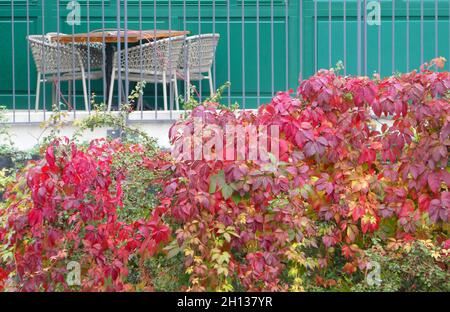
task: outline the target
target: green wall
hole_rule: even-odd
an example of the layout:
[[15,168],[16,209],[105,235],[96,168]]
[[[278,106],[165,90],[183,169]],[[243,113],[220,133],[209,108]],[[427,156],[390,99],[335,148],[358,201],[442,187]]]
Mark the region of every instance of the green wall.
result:
[[[229,102],[237,101],[248,108],[269,101],[273,91],[295,88],[300,74],[306,78],[314,72],[316,59],[318,68],[328,68],[330,60],[329,51],[329,0],[317,0],[317,47],[314,46],[315,21],[313,0],[303,0],[303,32],[300,34],[300,0],[273,0],[274,40],[274,56],[271,52],[271,0],[260,0],[259,21],[259,61],[260,65],[259,80],[257,73],[258,48],[256,0],[245,0],[245,55],[243,63],[242,30],[242,0],[229,0],[228,9],[226,0],[215,0],[215,15],[212,6],[212,0],[200,0],[202,10],[198,11],[199,0],[186,0],[186,18],[184,18],[183,0],[171,0],[171,11],[168,6],[169,0],[156,0],[156,27],[160,29],[188,29],[193,34],[213,32],[213,26],[221,36],[216,59],[216,81],[218,86],[229,79],[232,83]],[[88,31],[88,21],[87,0],[81,1],[81,25],[72,27],[65,23],[68,11],[65,7],[69,1],[60,1],[60,11],[58,17],[55,0],[14,0],[14,42],[12,42],[11,0],[0,0],[0,97],[0,105],[22,109],[34,107],[35,79],[35,67],[30,54],[30,64],[26,60],[29,52],[25,38],[27,33],[34,34],[57,31],[58,18],[61,32],[70,33]],[[410,30],[409,48],[407,44],[406,1],[397,0],[395,18],[395,67],[392,63],[392,1],[382,1],[381,55],[378,55],[378,26],[367,26],[367,48],[364,47],[364,24],[361,28],[361,74],[365,73],[364,60],[367,53],[367,75],[377,71],[380,57],[381,75],[387,75],[395,71],[407,71],[406,50],[410,50],[410,70],[420,65],[421,54],[420,37],[420,0],[410,0]],[[357,74],[357,0],[346,0],[347,74]],[[332,0],[331,20],[331,65],[344,58],[343,1]],[[117,0],[89,0],[89,30],[102,28],[102,2],[104,2],[105,27],[117,27]],[[434,0],[424,0],[424,61],[435,57],[435,43]],[[438,1],[438,54],[449,59],[449,0]],[[154,0],[142,0],[142,29],[154,29]],[[139,29],[139,0],[128,0],[128,29]],[[153,107],[154,99],[154,86],[148,86],[146,90],[146,102]],[[101,95],[103,83],[97,81],[91,83],[91,91]],[[12,46],[14,45],[15,85],[12,81]],[[78,107],[82,107],[81,96],[81,85],[77,83]],[[50,109],[50,84],[46,88],[47,109]],[[204,82],[202,89],[204,94],[208,94],[208,85]],[[300,41],[303,37],[303,52],[300,54]],[[228,51],[230,51],[230,71],[228,72]],[[123,27],[124,11],[122,7],[121,27]],[[242,73],[245,62],[245,85]],[[13,102],[13,87],[17,96]],[[27,1],[29,6],[27,19]]]

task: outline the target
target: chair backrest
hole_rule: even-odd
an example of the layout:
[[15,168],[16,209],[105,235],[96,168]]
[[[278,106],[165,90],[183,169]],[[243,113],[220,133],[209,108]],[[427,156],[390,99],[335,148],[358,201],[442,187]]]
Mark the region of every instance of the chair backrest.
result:
[[[86,71],[93,70],[97,70],[103,67],[103,43],[93,42],[89,42],[89,44],[86,42],[76,42],[72,43],[64,44],[70,48],[73,44],[78,51],[83,63],[84,68]],[[51,39],[57,39],[58,36],[68,36],[64,33],[50,32],[45,35],[46,39],[50,42],[56,42]]]
[[186,38],[184,47],[184,51],[183,56],[180,60],[180,69],[184,69],[188,66],[190,73],[204,73],[210,70],[214,60],[215,56],[216,49],[220,38],[220,34],[203,34]]
[[31,48],[34,61],[39,72],[46,74],[67,73],[79,71],[82,69],[82,62],[79,54],[78,49],[58,42],[51,42],[47,36],[43,35],[29,35],[27,39]]
[[103,49],[104,49],[101,43],[89,43],[89,45],[84,43],[80,44],[74,44],[78,51],[85,70],[87,71],[92,70],[97,70],[102,68],[104,64],[104,60]]
[[[122,71],[127,70],[132,73],[146,73],[148,74],[153,73],[160,74],[165,71],[168,74],[177,69],[179,60],[182,54],[183,46],[185,40],[185,36],[176,36],[178,37],[167,38],[133,47],[128,49],[128,64],[126,64],[125,58],[121,57],[121,65]],[[122,54],[125,54],[125,50],[121,50]],[[117,53],[114,61],[117,62]]]

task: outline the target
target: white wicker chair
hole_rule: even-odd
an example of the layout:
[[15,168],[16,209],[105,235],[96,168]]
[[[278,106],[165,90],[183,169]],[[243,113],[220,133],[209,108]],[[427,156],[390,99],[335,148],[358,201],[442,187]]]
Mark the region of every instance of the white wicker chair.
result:
[[[87,47],[83,48],[78,45],[73,49],[71,45],[64,44],[50,41],[48,35],[32,35],[27,37],[30,45],[37,70],[37,78],[36,95],[35,110],[39,110],[40,92],[41,83],[60,81],[68,81],[70,89],[70,80],[82,80],[83,88],[83,94],[85,105],[85,109],[88,110],[88,100],[86,84],[86,79],[98,79],[102,78],[102,71],[92,71],[88,76],[85,71],[86,67],[94,64],[94,69],[98,68],[98,54],[97,49],[91,49],[90,62],[88,62]],[[54,84],[52,84],[52,99],[54,104],[56,96],[54,88]],[[80,52],[84,50],[86,53]]]
[[[167,91],[167,84],[173,82],[174,84],[175,98],[177,110],[179,110],[179,106],[177,82],[176,72],[183,47],[185,36],[179,36],[155,41],[139,45],[128,49],[127,58],[127,65],[125,59],[125,50],[121,50],[120,67],[122,80],[126,79],[126,71],[128,74],[128,81],[139,82],[143,80],[149,83],[162,83],[163,87],[164,105],[164,110],[168,110]],[[118,68],[117,64],[118,56],[116,51],[114,59],[114,64],[112,73],[108,107],[110,111],[113,96],[114,82],[118,73]]]
[[220,34],[203,34],[186,38],[183,51],[184,51],[183,55],[179,62],[178,75],[181,79],[185,80],[187,86],[186,91],[189,92],[189,87],[192,81],[200,81],[205,79],[209,79],[209,82],[211,97],[214,93],[213,81],[211,69],[215,56],[216,49],[220,38]]

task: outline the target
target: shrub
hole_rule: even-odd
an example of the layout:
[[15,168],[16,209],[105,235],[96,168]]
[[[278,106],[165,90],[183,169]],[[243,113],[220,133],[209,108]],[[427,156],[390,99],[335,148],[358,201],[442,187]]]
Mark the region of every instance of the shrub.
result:
[[[366,77],[343,77],[334,70],[323,70],[301,83],[295,96],[291,92],[281,92],[256,112],[238,112],[218,104],[218,95],[203,103],[189,102],[192,111],[174,125],[169,134],[173,147],[173,159],[153,148],[153,141],[140,131],[131,132],[143,139],[144,144],[96,139],[84,147],[68,139],[47,140],[44,159],[32,162],[18,175],[16,182],[8,187],[4,206],[0,211],[0,289],[28,291],[79,290],[103,291],[152,290],[262,290],[266,291],[339,290],[374,290],[364,282],[374,260],[382,265],[383,290],[442,290],[448,288],[449,213],[449,101],[450,73],[431,70],[433,66],[443,64],[439,58],[416,71],[379,80]],[[239,128],[248,125],[269,129],[275,125],[280,132],[262,131],[229,140],[222,150],[218,142],[227,140],[218,130],[231,126]],[[80,126],[81,131],[106,124],[123,128],[127,110],[117,117],[95,113]],[[263,140],[266,136],[271,147],[279,147],[278,156],[263,149],[259,159],[251,158],[250,140]],[[81,285],[73,287],[66,284],[68,261],[77,261],[81,267]],[[391,116],[392,124],[373,128],[373,114]],[[236,151],[243,137],[246,142],[244,150]],[[195,147],[203,147],[203,155],[196,155]],[[236,160],[227,160],[231,150]],[[161,191],[156,199],[153,194],[161,187]]]
[[[170,231],[167,225],[155,214],[142,218],[121,218],[119,212],[123,205],[123,187],[126,180],[127,168],[114,165],[114,155],[123,153],[125,149],[129,154],[140,153],[139,146],[125,146],[118,141],[94,140],[84,151],[66,138],[50,142],[43,160],[30,163],[22,175],[18,177],[17,183],[11,186],[7,192],[6,208],[0,211],[0,239],[2,243],[0,254],[3,263],[2,276],[8,273],[7,288],[25,291],[48,291],[77,289],[86,291],[148,289],[151,284],[135,285],[128,282],[129,262],[136,262],[138,267],[144,270],[143,261],[157,252],[160,244],[168,239]],[[72,261],[78,262],[81,269],[81,285],[70,288],[66,282],[68,270],[67,264]],[[147,161],[141,158],[141,162]]]
[[[225,108],[217,110],[219,104],[207,102],[193,109],[190,115],[176,124],[169,134],[177,155],[182,155],[187,143],[208,145],[215,159],[186,160],[178,159],[173,163],[173,177],[166,182],[160,209],[178,222],[177,243],[167,247],[173,253],[183,251],[191,290],[302,290],[304,279],[313,280],[319,287],[328,288],[344,284],[350,274],[362,274],[367,268],[367,260],[361,251],[370,247],[372,237],[385,241],[389,238],[404,239],[449,237],[444,226],[448,226],[450,199],[448,189],[449,181],[448,152],[450,127],[448,90],[450,86],[450,73],[433,71],[431,66],[443,63],[438,58],[417,71],[380,80],[363,77],[344,77],[332,70],[324,70],[300,84],[295,98],[290,92],[278,93],[270,104],[262,106],[256,113],[246,112],[236,114]],[[280,144],[279,161],[269,155],[268,160],[225,161],[228,145],[222,151],[216,146],[209,145],[216,132],[205,130],[212,125],[223,129],[226,125],[240,127],[249,124],[260,126],[279,125],[279,137],[270,137]],[[393,126],[383,125],[380,131],[371,129],[372,111],[378,117],[384,114],[393,118]],[[204,132],[199,141],[195,141],[195,123],[200,118]]]
[[426,291],[442,291],[446,292],[450,291],[450,287],[449,272],[450,268],[449,258],[450,250],[445,246],[448,242],[438,246],[429,240],[402,241],[391,238],[387,242],[383,247],[378,241],[368,250],[365,253],[370,260],[378,262],[380,266],[380,272],[381,282],[379,286],[369,286],[363,281],[355,284],[351,289],[358,291]]

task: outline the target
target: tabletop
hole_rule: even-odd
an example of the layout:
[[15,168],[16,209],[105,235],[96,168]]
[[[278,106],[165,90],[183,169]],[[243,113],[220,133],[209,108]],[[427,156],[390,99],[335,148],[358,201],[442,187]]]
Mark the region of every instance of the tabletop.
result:
[[[62,34],[51,36],[51,40],[58,41],[62,43],[70,43],[75,42],[80,43],[91,42],[110,43],[125,42],[125,31],[112,31],[107,30],[103,31],[95,31],[88,33]],[[186,35],[190,33],[189,31],[163,30],[128,30],[126,33],[128,43],[135,43],[144,40],[153,40]]]

